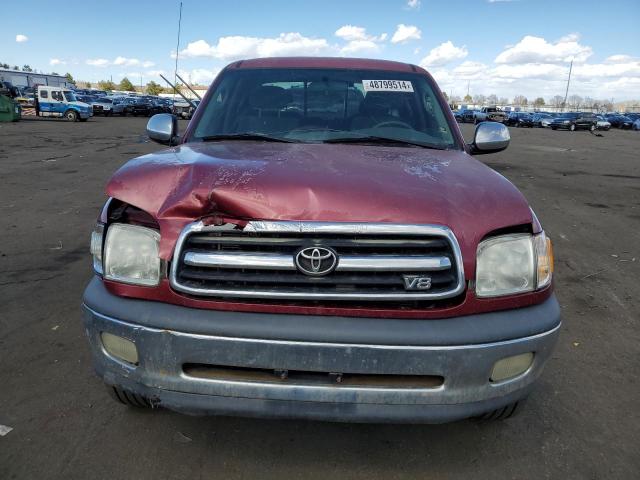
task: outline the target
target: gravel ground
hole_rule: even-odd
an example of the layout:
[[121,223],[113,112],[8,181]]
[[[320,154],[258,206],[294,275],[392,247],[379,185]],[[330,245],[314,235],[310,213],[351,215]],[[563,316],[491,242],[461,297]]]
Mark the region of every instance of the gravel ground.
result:
[[[86,123],[72,124],[56,120],[33,120],[0,126],[0,424],[14,429],[0,438],[0,479],[173,478],[361,478],[372,479],[407,478],[640,478],[640,154],[640,132],[608,131],[601,136],[536,129],[512,129],[512,144],[506,152],[479,158],[509,178],[524,192],[554,242],[556,257],[556,290],[563,309],[564,324],[557,349],[534,393],[519,416],[503,423],[460,422],[439,426],[362,425],[185,416],[165,411],[133,412],[112,402],[92,372],[88,347],[81,327],[80,306],[82,290],[92,274],[88,249],[89,234],[104,199],[103,188],[110,174],[130,157],[160,149],[144,137],[144,118],[95,118]],[[464,134],[472,136],[472,127],[464,125]]]

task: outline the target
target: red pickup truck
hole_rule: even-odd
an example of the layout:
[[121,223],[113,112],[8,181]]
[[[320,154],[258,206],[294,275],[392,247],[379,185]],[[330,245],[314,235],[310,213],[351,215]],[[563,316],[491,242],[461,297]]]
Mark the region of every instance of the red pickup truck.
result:
[[129,161],[113,175],[106,188],[108,197],[90,241],[95,273],[83,296],[84,321],[97,373],[117,400],[130,406],[167,408],[186,413],[277,417],[366,422],[444,422],[473,416],[509,417],[531,389],[554,347],[561,323],[559,307],[552,290],[552,246],[523,195],[508,180],[472,157],[505,149],[510,139],[507,127],[494,121],[477,125],[473,142],[467,145],[434,79],[419,66],[388,61],[338,58],[278,58],[238,61],[227,66],[216,79],[181,137],[172,114],[152,116],[146,129],[150,138],[169,147]]

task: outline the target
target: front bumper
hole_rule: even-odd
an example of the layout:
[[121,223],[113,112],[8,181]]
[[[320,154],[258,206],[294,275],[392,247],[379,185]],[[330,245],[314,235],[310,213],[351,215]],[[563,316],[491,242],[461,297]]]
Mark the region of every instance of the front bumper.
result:
[[[560,324],[559,308],[554,296],[541,305],[514,310],[440,320],[403,320],[257,314],[201,310],[147,301],[121,298],[108,293],[100,280],[94,279],[87,288],[84,299],[84,321],[97,373],[104,381],[149,398],[153,404],[186,413],[318,419],[336,421],[438,423],[474,416],[506,405],[527,395],[550,355],[558,335]],[[295,380],[270,381],[193,376],[183,367],[190,364],[312,372],[443,377],[445,382],[436,386],[407,388],[400,383],[392,386],[324,384]],[[534,351],[534,362],[527,371],[514,379],[496,384],[488,381],[493,364],[501,358]],[[131,339],[138,349],[139,363],[136,367],[117,360],[105,351],[100,338],[101,331]]]

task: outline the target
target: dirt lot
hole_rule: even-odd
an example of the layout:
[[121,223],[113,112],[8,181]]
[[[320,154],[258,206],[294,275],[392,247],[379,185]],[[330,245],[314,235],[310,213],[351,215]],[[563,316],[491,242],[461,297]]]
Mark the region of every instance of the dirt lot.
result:
[[[353,425],[226,418],[194,418],[167,412],[133,412],[112,402],[93,373],[81,325],[80,306],[82,290],[92,274],[88,254],[89,234],[104,199],[103,188],[111,172],[131,157],[159,149],[143,136],[145,119],[95,118],[86,123],[34,120],[0,126],[0,423],[14,429],[0,440],[0,479],[79,478],[367,478],[640,478],[640,138],[640,132],[612,131],[597,137],[585,132],[570,133],[536,129],[512,130],[512,146],[504,153],[480,158],[512,180],[525,194],[555,243],[557,292],[563,309],[564,323],[558,347],[539,384],[522,413],[508,422],[483,424],[471,420],[436,426]],[[471,135],[472,126],[463,126],[465,135]]]

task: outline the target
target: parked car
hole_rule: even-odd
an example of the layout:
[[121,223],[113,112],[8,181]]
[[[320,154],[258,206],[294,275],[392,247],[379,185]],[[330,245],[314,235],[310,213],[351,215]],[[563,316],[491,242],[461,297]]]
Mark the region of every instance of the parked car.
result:
[[605,117],[601,115],[597,115],[596,118],[597,119],[596,124],[596,129],[601,130],[608,131],[611,127],[611,123],[605,119]]
[[112,114],[117,113],[121,115],[124,110],[124,105],[114,104],[114,101],[110,98],[104,97],[98,97],[93,101],[92,105],[94,110],[94,114],[101,114],[105,116],[111,116]]
[[594,131],[596,128],[597,120],[596,115],[592,113],[568,112],[560,115],[551,122],[550,126],[553,130],[560,129],[565,129],[572,131],[583,129]]
[[632,123],[632,128],[635,132],[636,131],[640,130],[640,118],[636,120],[635,120],[633,124]]
[[605,119],[611,123],[611,127],[623,129],[631,129],[633,122],[630,118],[623,115],[617,114],[606,115]]
[[[117,171],[106,186],[107,200],[91,238],[95,274],[84,294],[84,323],[97,373],[118,402],[137,407],[164,407],[183,412],[352,421],[443,422],[472,416],[509,417],[532,387],[552,353],[560,328],[560,309],[553,293],[551,244],[525,197],[507,179],[473,157],[506,149],[510,131],[502,124],[485,121],[476,127],[474,139],[467,145],[453,117],[446,115],[441,90],[426,72],[411,65],[385,61],[339,58],[281,58],[237,61],[219,74],[196,116],[182,136],[174,115],[162,114],[150,118],[146,130],[150,139],[172,148],[136,158]],[[360,101],[337,112],[330,85],[338,84]],[[296,94],[315,82],[317,98]]]
[[[539,127],[545,127],[549,125],[553,118],[553,115],[547,113],[543,113],[539,112],[532,115],[532,119],[534,126]],[[546,125],[542,122],[547,119]]]
[[471,109],[463,109],[458,112],[460,112],[460,116],[462,123],[475,123],[475,115],[476,111]]
[[483,107],[479,112],[475,112],[474,117],[474,123],[479,123],[483,121],[492,121],[502,123],[506,121],[508,115],[500,109],[495,106],[488,107]]
[[153,105],[150,101],[146,99],[141,97],[136,97],[138,98],[134,98],[130,104],[130,113],[134,116],[151,116],[152,112]]
[[126,97],[111,97],[110,99],[112,103],[112,114],[122,116],[126,116],[127,112],[127,105],[125,101]]
[[505,124],[509,126],[523,127],[527,127],[532,128],[534,124],[531,114],[524,112],[512,112],[507,118]]

